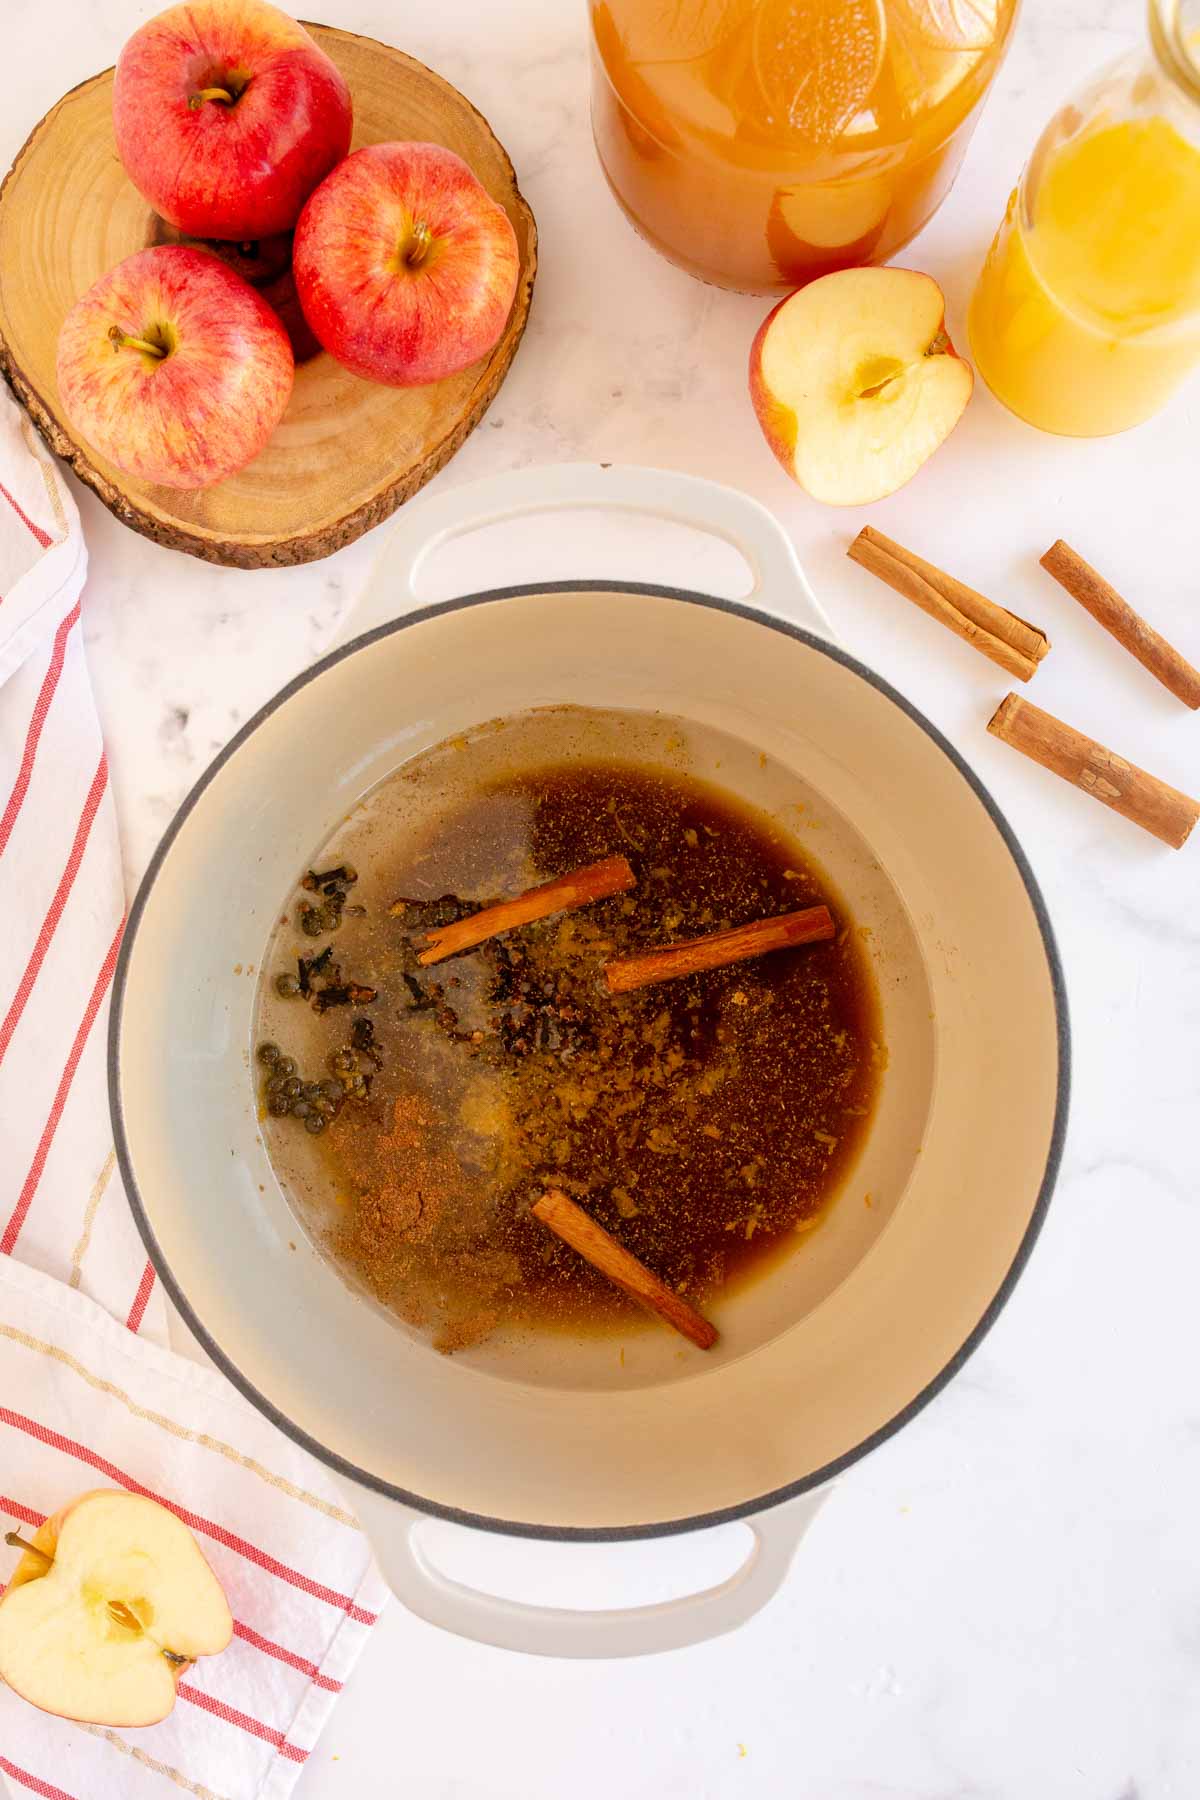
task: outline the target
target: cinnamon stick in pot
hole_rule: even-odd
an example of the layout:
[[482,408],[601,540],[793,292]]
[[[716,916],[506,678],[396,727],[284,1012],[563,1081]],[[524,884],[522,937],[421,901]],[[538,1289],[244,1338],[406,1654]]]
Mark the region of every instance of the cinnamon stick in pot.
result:
[[1045,633],[868,525],[848,547],[847,555],[1017,678],[1028,682],[1051,647]]
[[1153,676],[1190,709],[1200,709],[1200,672],[1154,629],[1128,603],[1079,553],[1059,538],[1040,559],[1041,566],[1073,596],[1097,622]]
[[746,960],[771,951],[832,938],[838,930],[826,905],[757,920],[736,928],[686,940],[608,963],[604,970],[609,993],[616,994]]
[[493,937],[560,912],[572,910],[632,888],[637,881],[625,856],[615,855],[558,877],[505,902],[498,902],[453,924],[428,932],[416,960],[426,967],[464,950],[473,948]]
[[1181,848],[1200,817],[1200,803],[1013,693],[1004,700],[988,724],[989,732],[1174,848]]
[[531,1207],[534,1215],[595,1268],[701,1349],[709,1349],[718,1339],[716,1328],[664,1283],[560,1190],[547,1190]]

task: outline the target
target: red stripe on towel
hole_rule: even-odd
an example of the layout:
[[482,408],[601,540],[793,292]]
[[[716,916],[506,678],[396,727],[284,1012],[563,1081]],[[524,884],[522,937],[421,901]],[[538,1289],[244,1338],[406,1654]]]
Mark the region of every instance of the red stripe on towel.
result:
[[74,1798],[36,1776],[19,1768],[0,1754],[0,1770],[11,1779],[19,1783],[45,1800],[74,1800]]
[[340,1693],[344,1687],[342,1683],[322,1674],[316,1664],[265,1638],[244,1623],[234,1620],[234,1635],[252,1647],[304,1674],[316,1685],[330,1693]]
[[17,1202],[0,1242],[0,1255],[12,1253],[32,1203],[89,1034],[112,979],[124,925],[122,920],[107,953],[78,1029],[45,1126],[31,1165]]
[[40,1527],[45,1521],[47,1515],[38,1513],[7,1496],[0,1495],[0,1510],[17,1519],[24,1524],[36,1527]]
[[280,1753],[294,1762],[301,1763],[307,1760],[309,1753],[288,1743],[283,1733],[230,1706],[226,1703],[192,1686],[185,1681],[180,1681],[177,1691],[180,1697],[198,1706],[225,1722],[233,1725],[271,1745]]
[[147,1260],[138,1290],[126,1322],[127,1328],[136,1334],[140,1329],[154,1285],[155,1273],[152,1262]]
[[48,711],[61,675],[65,659],[67,637],[80,617],[82,604],[78,600],[57,629],[48,666],[31,717],[22,758],[14,785],[0,822],[0,856],[4,851],[29,786],[39,741]]
[[53,540],[24,510],[16,499],[2,483],[0,483],[0,493],[42,547],[47,549],[53,546]]
[[91,828],[107,785],[108,774],[106,758],[103,750],[85,801],[66,863],[21,979],[0,1029],[0,1063],[3,1060],[32,991],[72,889],[85,852]]

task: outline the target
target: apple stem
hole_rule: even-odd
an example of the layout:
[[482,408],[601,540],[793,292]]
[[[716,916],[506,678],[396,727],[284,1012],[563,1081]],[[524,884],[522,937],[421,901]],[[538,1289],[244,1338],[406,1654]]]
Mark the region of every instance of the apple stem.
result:
[[108,336],[116,348],[132,348],[149,355],[156,360],[162,359],[167,354],[164,345],[156,344],[147,339],[125,333],[115,325],[109,328]]
[[228,90],[221,87],[209,87],[200,90],[190,98],[189,105],[194,110],[198,110],[205,101],[215,101],[227,105],[232,105],[236,97]]
[[405,250],[403,260],[409,268],[417,268],[427,259],[432,243],[432,234],[429,226],[425,221],[421,220],[413,223],[408,244]]
[[8,1546],[18,1548],[41,1558],[49,1568],[53,1562],[52,1557],[14,1531],[5,1533],[5,1542]]

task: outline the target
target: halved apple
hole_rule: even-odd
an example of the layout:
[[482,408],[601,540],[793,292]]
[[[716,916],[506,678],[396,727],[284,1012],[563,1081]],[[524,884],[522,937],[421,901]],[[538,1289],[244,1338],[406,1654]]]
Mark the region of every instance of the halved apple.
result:
[[48,1519],[28,1543],[11,1533],[8,1540],[26,1548],[0,1604],[0,1680],[41,1710],[79,1722],[118,1727],[140,1727],[158,1723],[173,1710],[179,1677],[196,1658],[224,1650],[232,1636],[232,1618],[221,1587],[188,1528],[154,1500],[119,1491],[94,1489]]
[[787,472],[814,498],[836,505],[860,505],[879,500],[906,483],[950,433],[965,408],[973,388],[973,370],[955,352],[946,332],[944,295],[931,276],[888,267],[843,270],[823,276],[781,302],[765,320],[753,343],[750,361],[750,393],[766,440]]

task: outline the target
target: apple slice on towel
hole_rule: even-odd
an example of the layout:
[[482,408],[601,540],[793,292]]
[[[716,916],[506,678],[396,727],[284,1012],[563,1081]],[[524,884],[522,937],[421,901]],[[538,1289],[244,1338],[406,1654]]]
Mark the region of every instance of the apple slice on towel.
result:
[[10,1533],[8,1539],[27,1549],[0,1603],[0,1679],[41,1710],[79,1722],[118,1727],[142,1727],[160,1722],[174,1708],[178,1678],[196,1658],[221,1652],[232,1638],[232,1619],[224,1593],[189,1529],[156,1501],[119,1491],[92,1490],[47,1520],[29,1543]]
[[948,436],[967,405],[973,386],[972,368],[956,354],[945,330],[944,294],[932,277],[906,269],[865,267],[829,273],[784,300],[764,321],[751,350],[750,391],[764,436],[786,470],[812,497],[832,504],[861,505],[881,499],[907,482]]

